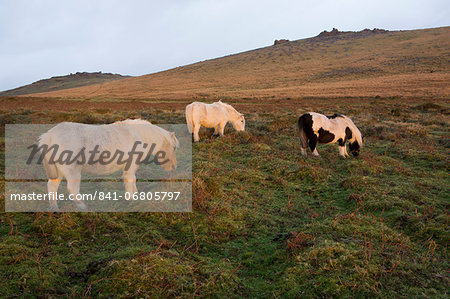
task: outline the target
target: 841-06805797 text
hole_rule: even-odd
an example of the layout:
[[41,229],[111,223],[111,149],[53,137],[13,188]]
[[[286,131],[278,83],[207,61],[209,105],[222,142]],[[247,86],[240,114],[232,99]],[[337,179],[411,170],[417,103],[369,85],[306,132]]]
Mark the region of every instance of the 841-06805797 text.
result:
[[139,192],[133,193],[125,192],[124,196],[117,192],[99,192],[98,197],[99,200],[119,200],[123,199],[128,200],[152,200],[156,201],[161,200],[161,201],[166,200],[177,200],[181,193],[176,191],[172,192],[172,191],[167,192],[165,191],[158,191],[154,192]]
[[119,200],[136,201],[140,200],[166,201],[176,201],[182,192],[174,191],[137,192],[133,193],[127,192],[124,193],[115,191],[105,192],[94,191],[96,192],[84,194],[83,193],[75,194],[70,194],[67,196],[61,193],[56,192],[46,193],[26,193],[18,194],[20,193],[10,194],[10,199],[15,201],[20,200],[36,201],[57,200],[61,201],[72,200],[93,201],[97,200],[104,201],[115,201]]

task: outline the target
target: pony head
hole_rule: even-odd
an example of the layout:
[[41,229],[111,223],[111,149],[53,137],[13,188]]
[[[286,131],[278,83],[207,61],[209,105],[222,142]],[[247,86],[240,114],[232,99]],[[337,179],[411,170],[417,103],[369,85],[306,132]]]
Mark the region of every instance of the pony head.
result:
[[233,126],[235,130],[240,131],[244,131],[245,129],[245,119],[243,114],[239,112],[234,108],[230,105],[219,100],[217,103],[219,103],[229,111],[230,116],[229,120]]
[[156,141],[159,145],[159,150],[164,153],[164,158],[161,158],[164,162],[159,165],[167,171],[172,171],[177,168],[177,164],[176,151],[179,147],[179,142],[175,135],[175,133],[167,131],[160,127],[156,126],[152,124],[148,121],[140,119],[128,119],[123,121],[117,122],[114,124],[123,125],[135,125],[132,130],[139,132],[142,138],[142,142],[150,144]]
[[160,165],[167,171],[172,171],[176,169],[177,168],[177,164],[176,151],[179,147],[179,142],[177,138],[176,137],[174,132],[170,132],[169,137],[165,140],[163,144],[162,149],[165,153],[165,158],[167,162]]
[[362,135],[360,131],[356,126],[351,119],[345,116],[341,116],[346,124],[347,126],[345,130],[345,134],[347,139],[349,143],[349,149],[351,152],[353,156],[358,156],[360,152],[360,150],[363,145],[363,139]]
[[359,130],[355,126],[352,132],[354,136],[355,137],[350,140],[349,141],[349,148],[353,156],[358,156],[360,152],[360,150],[363,145],[363,138]]
[[349,144],[349,148],[353,156],[358,156],[360,151],[360,146],[357,140],[353,141],[355,142],[350,142]]
[[244,131],[245,129],[245,119],[243,114],[239,113],[238,113],[236,118],[231,121],[232,124],[235,129],[235,130],[240,131]]

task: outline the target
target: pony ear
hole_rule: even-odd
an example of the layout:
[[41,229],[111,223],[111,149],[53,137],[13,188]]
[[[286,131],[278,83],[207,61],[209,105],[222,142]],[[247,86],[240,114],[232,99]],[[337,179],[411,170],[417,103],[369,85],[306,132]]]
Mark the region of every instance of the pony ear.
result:
[[171,138],[174,142],[175,146],[175,148],[179,148],[179,143],[178,139],[177,139],[175,134],[174,132],[170,132]]

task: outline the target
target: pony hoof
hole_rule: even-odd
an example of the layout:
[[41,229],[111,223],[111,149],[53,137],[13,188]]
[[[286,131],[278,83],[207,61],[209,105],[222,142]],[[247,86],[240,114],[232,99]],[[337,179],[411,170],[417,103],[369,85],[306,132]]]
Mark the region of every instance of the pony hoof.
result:
[[84,203],[82,204],[77,204],[76,207],[79,211],[80,212],[86,212],[88,210],[86,205]]

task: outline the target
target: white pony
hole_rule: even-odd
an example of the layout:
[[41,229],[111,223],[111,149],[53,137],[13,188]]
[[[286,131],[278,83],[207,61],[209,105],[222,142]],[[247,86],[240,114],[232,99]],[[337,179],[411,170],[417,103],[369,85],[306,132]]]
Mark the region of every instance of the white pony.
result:
[[[169,132],[144,120],[138,119],[133,120],[128,119],[110,124],[102,125],[93,125],[65,122],[59,124],[40,136],[39,147],[48,179],[47,188],[48,192],[56,193],[62,178],[66,178],[68,192],[75,197],[79,193],[81,176],[82,172],[98,175],[110,174],[119,170],[123,171],[125,191],[133,194],[137,191],[135,173],[139,166],[139,161],[143,161],[147,155],[154,157],[155,153],[160,153],[160,158],[164,155],[164,163],[156,163],[168,171],[176,169],[177,163],[175,152],[180,145],[173,132]],[[82,210],[87,210],[85,205],[81,200],[75,201],[77,207]],[[57,211],[58,207],[56,200],[50,200],[50,209]]]
[[199,137],[198,133],[201,126],[215,129],[214,135],[220,134],[220,136],[223,136],[225,127],[229,121],[237,131],[244,131],[245,127],[245,120],[244,115],[235,110],[231,105],[224,103],[220,101],[210,104],[199,102],[194,102],[186,106],[186,119],[189,132],[194,134],[194,141],[199,142]]
[[345,158],[349,156],[346,147],[346,142],[348,141],[350,150],[354,156],[358,156],[361,148],[363,145],[363,138],[360,132],[351,119],[343,115],[335,114],[331,116],[326,116],[312,111],[301,116],[298,120],[298,126],[300,134],[301,146],[302,155],[306,156],[306,149],[309,145],[313,155],[319,156],[316,146],[317,142],[322,143],[339,143],[339,155]]

